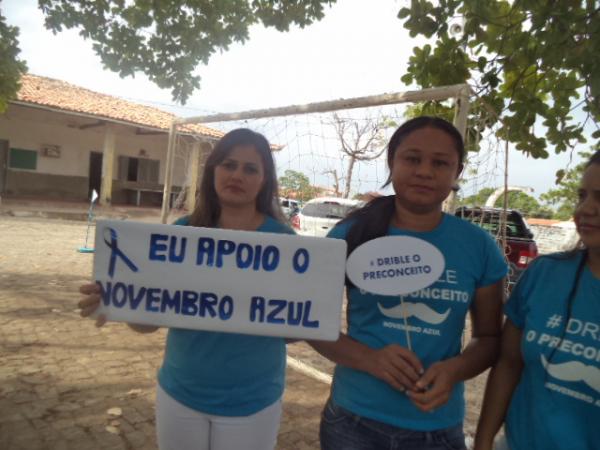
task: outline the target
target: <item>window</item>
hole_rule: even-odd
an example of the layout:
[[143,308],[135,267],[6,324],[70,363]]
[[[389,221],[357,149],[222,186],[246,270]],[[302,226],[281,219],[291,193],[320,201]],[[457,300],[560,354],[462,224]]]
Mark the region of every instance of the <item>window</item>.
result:
[[9,164],[9,168],[16,169],[37,170],[37,151],[13,148],[10,149]]

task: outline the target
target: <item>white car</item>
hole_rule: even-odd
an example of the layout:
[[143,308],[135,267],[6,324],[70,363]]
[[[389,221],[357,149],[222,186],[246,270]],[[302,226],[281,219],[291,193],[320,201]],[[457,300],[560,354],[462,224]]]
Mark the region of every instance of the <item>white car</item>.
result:
[[362,206],[363,202],[356,200],[332,197],[323,197],[313,199],[307,202],[297,215],[292,217],[292,224],[299,234],[307,236],[323,237],[341,220],[347,216],[347,214],[358,207]]

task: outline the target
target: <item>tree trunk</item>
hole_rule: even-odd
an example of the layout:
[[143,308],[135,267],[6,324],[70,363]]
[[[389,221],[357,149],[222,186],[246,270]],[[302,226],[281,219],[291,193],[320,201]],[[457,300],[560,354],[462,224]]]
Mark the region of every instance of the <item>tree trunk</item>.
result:
[[350,193],[351,183],[353,173],[353,169],[356,159],[355,155],[351,155],[348,167],[344,192],[344,194],[343,198],[348,198]]

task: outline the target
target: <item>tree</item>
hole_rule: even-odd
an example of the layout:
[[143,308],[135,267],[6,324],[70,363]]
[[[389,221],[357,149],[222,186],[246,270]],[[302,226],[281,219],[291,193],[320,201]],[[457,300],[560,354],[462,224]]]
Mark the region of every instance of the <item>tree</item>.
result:
[[[454,123],[455,109],[454,105],[450,105],[446,102],[438,101],[426,101],[409,105],[405,110],[404,115],[408,119],[425,115],[439,117],[451,123]],[[485,123],[481,121],[477,115],[479,108],[471,107],[469,113],[466,131],[464,138],[466,152],[475,152],[479,151],[479,141],[480,135],[485,131]]]
[[357,161],[368,161],[376,159],[382,154],[385,149],[383,132],[386,126],[384,122],[381,122],[370,119],[365,119],[361,125],[358,120],[344,118],[340,117],[337,113],[333,113],[331,123],[334,128],[341,146],[341,151],[350,158],[349,159],[345,180],[343,198],[349,197],[354,167]]
[[287,169],[283,176],[278,179],[281,194],[287,197],[292,197],[304,202],[309,200],[315,197],[317,193],[317,189],[311,185],[308,177],[301,172]]
[[[557,188],[548,191],[540,196],[543,201],[556,208],[555,218],[562,220],[568,220],[573,216],[578,200],[578,191],[585,167],[584,161],[565,173],[557,184]],[[579,152],[585,162],[592,156],[592,152]]]
[[[583,131],[585,122],[571,116],[573,110],[579,107],[596,122],[600,121],[600,9],[597,1],[579,0],[548,2],[493,0],[441,0],[435,5],[428,0],[411,0],[410,7],[401,9],[398,15],[413,37],[419,35],[435,39],[435,43],[414,48],[406,74],[401,78],[406,84],[415,83],[423,88],[435,86],[469,82],[477,95],[499,114],[499,136],[516,144],[516,148],[537,158],[548,158],[547,146],[553,146],[557,154],[579,142],[585,142]],[[593,133],[593,138],[600,138],[600,129]],[[533,127],[541,122],[544,127]]]
[[[94,50],[106,68],[117,73],[122,77],[131,76],[140,71],[161,88],[170,88],[174,100],[184,104],[194,90],[200,87],[200,77],[192,74],[198,63],[208,63],[210,56],[217,51],[225,51],[234,41],[243,43],[249,38],[248,27],[258,23],[286,32],[293,24],[302,28],[324,17],[324,7],[333,4],[336,0],[233,0],[223,1],[201,0],[140,0],[136,1],[114,0],[38,0],[39,6],[45,16],[45,26],[54,33],[73,28],[79,29],[81,37],[92,41]],[[18,86],[8,83],[0,93],[0,103],[17,94]],[[17,61],[12,52],[2,58],[3,64]],[[16,31],[7,43],[16,45]]]
[[27,68],[25,62],[17,58],[20,51],[18,44],[18,36],[19,32],[18,28],[7,25],[5,18],[0,12],[0,113],[3,113],[6,109],[8,101],[15,98],[20,86],[19,80],[22,74],[26,72]]
[[[551,218],[554,212],[550,209],[541,205],[534,197],[529,195],[524,192],[516,191],[508,191],[508,208],[520,211],[523,214],[528,217]],[[482,189],[476,194],[459,200],[459,204],[464,206],[483,207],[490,196],[497,189],[493,188],[487,187]],[[502,208],[504,203],[504,196],[502,195],[494,202],[494,207],[498,208]]]
[[336,169],[325,170],[324,174],[328,175],[332,175],[334,179],[333,187],[334,195],[335,197],[339,197],[341,196],[340,187],[340,179],[338,173]]

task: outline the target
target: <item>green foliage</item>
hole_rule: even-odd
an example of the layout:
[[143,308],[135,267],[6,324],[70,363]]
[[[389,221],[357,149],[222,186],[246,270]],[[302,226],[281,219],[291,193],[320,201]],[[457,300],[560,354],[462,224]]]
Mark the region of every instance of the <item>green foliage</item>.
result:
[[8,101],[15,98],[20,86],[19,80],[22,74],[26,72],[27,68],[25,62],[17,58],[20,51],[18,44],[18,38],[19,32],[18,28],[7,25],[5,19],[0,12],[0,113],[3,113],[6,109]]
[[304,202],[309,200],[317,196],[317,189],[311,185],[308,177],[301,172],[287,169],[283,176],[278,179],[279,186],[281,195],[285,197],[291,197]]
[[100,58],[105,68],[118,73],[121,77],[132,76],[137,72],[142,72],[161,88],[171,88],[174,100],[185,103],[193,91],[200,87],[200,77],[192,74],[198,63],[208,63],[210,56],[217,51],[225,51],[234,42],[245,42],[248,38],[248,27],[258,23],[287,32],[292,24],[303,28],[324,17],[324,7],[335,2],[335,0],[231,0],[224,1],[206,0],[138,0],[133,2],[122,0],[39,0],[39,6],[46,17],[45,26],[56,33],[71,28],[79,29],[82,37],[92,41],[94,50]]
[[568,220],[573,216],[578,200],[578,191],[585,167],[585,162],[592,156],[592,152],[582,152],[579,154],[583,157],[584,161],[571,169],[565,172],[563,177],[557,184],[557,188],[548,191],[540,196],[541,200],[556,208],[555,218],[562,220]]
[[[407,72],[401,79],[407,84],[414,83],[423,88],[469,82],[477,94],[490,105],[501,117],[499,136],[515,143],[516,148],[536,158],[548,158],[547,148],[552,145],[558,154],[579,142],[585,142],[582,121],[573,119],[572,110],[581,105],[585,113],[600,122],[600,8],[597,1],[581,0],[565,0],[553,2],[492,0],[440,0],[434,3],[427,0],[411,0],[410,7],[403,7],[398,14],[411,36],[421,35],[435,40],[435,44],[414,48]],[[457,17],[463,17],[463,33],[450,33],[450,26]],[[600,130],[593,133],[593,138],[600,139]],[[539,122],[545,127],[533,128]]]
[[[554,213],[550,208],[543,206],[532,196],[520,191],[508,191],[508,209],[518,210],[526,217],[548,218],[552,218]],[[483,207],[489,197],[497,188],[483,188],[477,194],[464,198],[458,200],[459,206],[476,206]],[[498,208],[502,208],[504,204],[504,196],[500,196],[495,202],[494,207]]]
[[[446,102],[432,101],[426,101],[412,104],[406,108],[404,115],[408,119],[424,115],[439,117],[453,124],[455,113],[455,107]],[[475,152],[479,151],[479,137],[485,128],[482,122],[478,120],[474,112],[478,110],[478,108],[471,106],[466,133],[464,138],[465,144],[465,148],[467,152]]]

